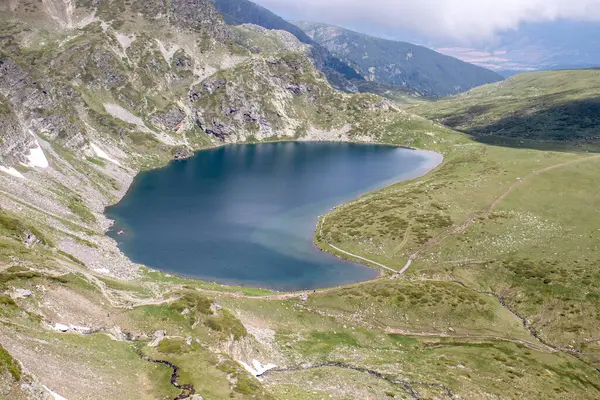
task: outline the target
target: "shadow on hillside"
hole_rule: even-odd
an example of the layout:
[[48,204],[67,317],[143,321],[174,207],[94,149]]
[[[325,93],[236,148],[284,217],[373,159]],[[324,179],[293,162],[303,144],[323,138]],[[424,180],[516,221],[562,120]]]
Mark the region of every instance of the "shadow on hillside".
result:
[[476,141],[487,145],[494,146],[515,148],[530,149],[544,151],[566,152],[575,153],[600,153],[600,140],[563,141],[549,141],[533,140],[509,138],[500,136],[488,135],[490,136],[471,136]]
[[[557,104],[552,96],[545,96],[540,102],[537,98],[535,103],[503,118],[492,121],[488,124],[479,124],[471,128],[461,130],[474,137],[477,141],[492,145],[510,147],[532,148],[543,150],[600,152],[600,97],[570,101]],[[463,113],[443,118],[443,123],[449,127],[468,126],[477,116],[494,110],[490,105],[478,105],[469,108]]]

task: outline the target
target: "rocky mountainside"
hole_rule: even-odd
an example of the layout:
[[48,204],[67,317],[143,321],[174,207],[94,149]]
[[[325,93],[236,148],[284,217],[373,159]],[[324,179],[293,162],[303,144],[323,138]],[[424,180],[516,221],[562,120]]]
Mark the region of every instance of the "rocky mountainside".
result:
[[[299,135],[298,127],[321,129],[348,118],[323,119],[307,110],[312,108],[324,113],[333,104],[342,105],[355,99],[332,89],[306,56],[306,46],[284,32],[271,31],[248,25],[229,29],[209,1],[174,1],[166,8],[161,1],[126,4],[108,1],[88,3],[72,11],[60,1],[42,5],[4,5],[0,86],[3,121],[11,143],[3,142],[3,164],[8,167],[25,158],[18,149],[28,149],[36,136],[70,150],[82,151],[94,156],[93,141],[104,142],[115,158],[127,164],[134,160],[120,160],[127,152],[140,162],[147,157],[149,149],[169,152],[174,148],[196,149],[220,142],[244,141],[250,136],[258,138]],[[349,118],[362,118],[359,114],[349,115],[336,107],[330,113],[343,113]],[[46,28],[41,29],[26,21],[42,21]],[[381,100],[366,96],[365,100],[379,104]]]
[[324,47],[314,41],[298,27],[280,17],[267,9],[247,0],[213,0],[216,8],[222,15],[227,24],[231,25],[254,24],[272,30],[281,30],[289,32],[301,42],[307,45],[307,54],[313,61],[319,70],[323,72],[331,84],[340,89],[351,92],[362,91],[364,80],[363,76],[345,62],[333,55]]
[[297,26],[285,20],[269,10],[253,2],[246,0],[213,0],[216,8],[223,16],[225,23],[232,25],[238,25],[250,23],[261,26],[268,29],[283,30],[291,33],[301,42],[307,44],[314,44],[314,41],[301,29]]
[[305,31],[310,38],[326,48],[333,54],[355,68],[367,81],[411,89],[424,96],[443,96],[456,94],[487,83],[497,82],[503,79],[499,74],[491,71],[436,52],[427,48],[409,43],[378,38],[326,24],[299,21],[293,23]]

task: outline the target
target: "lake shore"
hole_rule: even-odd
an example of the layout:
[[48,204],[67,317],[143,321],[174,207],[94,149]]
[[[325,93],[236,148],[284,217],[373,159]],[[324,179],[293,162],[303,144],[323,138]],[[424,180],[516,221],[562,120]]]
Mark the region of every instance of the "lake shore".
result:
[[[386,180],[375,185],[354,193],[349,197],[340,202],[335,204],[342,204],[390,185],[407,180],[414,179],[425,175],[438,166],[443,162],[443,155],[434,151],[415,149],[409,149],[418,151],[420,156],[427,156],[420,167],[410,171],[408,174],[402,174]],[[227,283],[222,280],[216,280],[220,284],[224,284],[230,286],[237,286],[241,283],[245,287],[265,287],[265,285],[257,284],[249,284],[233,280],[227,280]],[[184,274],[167,270],[163,268],[152,268],[151,270],[162,271],[170,275],[180,276],[190,279],[200,279],[190,274]],[[383,145],[376,144],[377,146],[395,148],[402,148],[407,149],[406,147],[383,144]],[[325,284],[308,288],[312,290],[321,287],[331,287],[340,285],[329,285]],[[371,278],[359,280],[362,282],[382,276],[379,270],[376,276],[371,276]],[[371,266],[364,262],[356,262],[356,260],[349,260],[354,264]],[[282,143],[291,141],[273,141],[269,143]],[[311,236],[314,232],[315,226],[311,225]],[[208,282],[213,281],[213,279],[201,279]],[[274,289],[281,291],[282,288],[278,288],[270,287]],[[360,281],[353,282],[345,282],[341,285],[348,283],[355,283]],[[356,142],[356,144],[366,144],[363,142]],[[224,147],[220,146],[211,150],[213,150]],[[310,237],[311,245],[313,238]],[[133,265],[139,266],[143,263]],[[374,145],[372,142],[367,145]],[[339,257],[339,253],[334,255]],[[291,288],[294,290],[299,288]]]

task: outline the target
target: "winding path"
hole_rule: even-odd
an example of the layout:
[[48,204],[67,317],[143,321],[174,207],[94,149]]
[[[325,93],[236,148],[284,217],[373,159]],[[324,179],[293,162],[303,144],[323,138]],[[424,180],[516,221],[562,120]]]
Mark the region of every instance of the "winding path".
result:
[[[327,241],[322,234],[322,228],[326,219],[325,215],[320,219],[319,230],[319,235],[325,244],[337,251],[344,254],[384,269],[399,275],[404,274],[421,254],[451,236],[465,232],[473,223],[478,217],[491,214],[496,207],[516,188],[532,178],[540,174],[559,168],[578,163],[600,158],[600,154],[594,156],[586,157],[565,162],[546,167],[540,170],[534,171],[522,178],[517,179],[508,189],[495,199],[486,211],[476,213],[468,217],[464,222],[448,231],[442,233],[431,239],[419,249],[410,255],[404,267],[398,271],[378,262],[341,249]],[[407,241],[406,231],[402,246]]]
[[393,269],[375,261],[368,259],[352,253],[343,250],[327,242],[325,242],[327,245],[338,251],[342,253],[353,257],[364,261],[375,265],[382,268],[390,271],[394,273],[399,273],[399,271]]
[[332,367],[350,370],[358,372],[365,373],[394,385],[402,387],[413,399],[417,400],[421,399],[420,395],[414,388],[414,386],[419,386],[431,388],[437,388],[443,391],[448,397],[453,399],[457,397],[453,391],[448,387],[442,384],[438,383],[411,381],[396,379],[380,372],[340,362],[326,362],[321,364],[309,365],[305,365],[276,369],[271,369],[258,376],[263,378],[276,373],[281,373],[302,371],[316,369]]
[[586,157],[565,162],[546,167],[540,170],[534,171],[522,178],[518,178],[509,188],[493,201],[487,210],[473,214],[467,218],[464,222],[459,225],[454,227],[449,231],[444,232],[431,239],[422,247],[409,256],[409,262],[402,271],[403,273],[410,266],[411,260],[417,259],[419,255],[448,238],[448,237],[463,233],[480,217],[490,215],[499,204],[515,189],[533,177],[549,171],[571,165],[596,159],[600,159],[600,155],[593,155],[595,156]]
[[332,248],[344,254],[361,260],[377,266],[384,269],[392,272],[395,274],[402,273],[398,271],[380,263],[352,253],[343,250],[338,247],[331,244],[323,237],[322,232],[322,227],[326,220],[326,216],[323,216],[320,223],[319,235],[326,244]]

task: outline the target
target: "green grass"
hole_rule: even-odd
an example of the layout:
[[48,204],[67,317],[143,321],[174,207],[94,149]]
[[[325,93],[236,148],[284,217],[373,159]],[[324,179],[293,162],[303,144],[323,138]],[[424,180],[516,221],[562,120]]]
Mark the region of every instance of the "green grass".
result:
[[[491,204],[513,184],[533,172],[551,166],[585,158],[586,154],[491,147],[473,144],[459,147],[447,155],[443,165],[437,170],[423,178],[390,187],[339,207],[328,215],[322,230],[317,231],[316,240],[324,249],[330,243],[345,250],[398,269],[404,266],[410,255],[417,254],[417,258],[407,273],[415,278],[458,280],[481,291],[491,291],[504,298],[511,308],[528,318],[532,327],[548,340],[559,345],[570,345],[596,352],[586,341],[600,335],[598,329],[600,277],[594,269],[600,259],[596,255],[596,244],[600,238],[596,217],[598,206],[593,183],[600,162],[596,160],[579,162],[534,176],[516,189],[490,214],[486,214]],[[419,298],[410,298],[411,289],[407,288],[398,297],[400,304],[430,304],[457,326],[465,323],[465,332],[477,330],[469,321],[498,315],[499,310],[471,307],[458,316],[451,305],[466,306],[463,298],[454,300],[418,289],[418,284],[410,283]],[[478,216],[464,234],[452,234],[453,230],[473,215]],[[357,299],[369,293],[367,285],[355,291]],[[394,327],[394,318],[387,318],[384,323]],[[430,241],[440,237],[444,238],[429,248]]]
[[240,339],[248,334],[245,327],[241,323],[238,319],[233,316],[228,310],[224,309],[220,311],[220,315],[208,317],[205,322],[206,326],[215,331],[222,333],[226,337],[232,337],[236,340]]
[[106,162],[102,159],[93,157],[88,157],[87,160],[92,163],[100,167],[104,167],[106,166]]
[[205,315],[212,315],[213,313],[211,309],[213,302],[206,297],[202,296],[195,292],[188,292],[171,304],[172,308],[177,311],[182,312],[187,309],[190,312],[195,313],[199,313]]
[[167,354],[179,354],[188,353],[192,351],[197,350],[198,346],[188,345],[185,339],[179,338],[174,338],[170,339],[165,339],[160,342],[157,348],[159,352]]
[[[446,272],[475,286],[501,294],[511,306],[530,319],[533,327],[549,340],[564,345],[585,346],[586,339],[599,336],[600,301],[600,276],[595,268],[600,260],[597,247],[599,238],[597,210],[600,205],[593,190],[596,174],[600,161],[591,160],[574,164],[539,175],[524,183],[507,197],[490,217],[479,221],[462,236],[449,239],[431,252],[422,268],[429,273],[439,273],[440,266],[446,266]],[[453,264],[447,262],[454,259],[481,260],[477,263],[465,262]]]
[[0,210],[0,236],[5,237],[9,237],[12,239],[19,241],[24,241],[26,233],[31,233],[37,237],[43,245],[53,246],[52,241],[43,233],[37,228],[31,224],[27,224],[21,219],[19,219],[5,212]]
[[[518,343],[491,338],[497,336],[521,337],[531,340],[518,321],[483,321],[476,323],[455,324],[455,316],[448,316],[455,328],[451,333],[443,322],[447,312],[443,307],[430,309],[421,303],[404,307],[395,303],[396,293],[391,292],[395,282],[378,282],[332,293],[311,295],[307,304],[297,300],[273,301],[238,299],[223,299],[227,306],[241,312],[245,319],[255,326],[268,326],[277,330],[275,338],[278,348],[289,358],[288,365],[307,365],[333,361],[339,361],[387,374],[395,378],[413,382],[442,383],[464,398],[497,397],[511,399],[545,397],[553,399],[572,398],[596,398],[600,379],[591,367],[566,354],[549,352],[543,348],[533,349]],[[292,399],[309,398],[327,387],[327,395],[344,396],[337,388],[345,388],[345,396],[384,397],[386,392],[405,393],[401,386],[394,386],[358,373],[337,368],[324,368],[315,370],[273,374],[275,378],[267,378],[270,390],[280,398]],[[449,335],[474,334],[490,335],[490,338],[424,336],[387,333],[387,328],[394,325],[419,332],[426,327]],[[413,288],[410,282],[398,282],[400,292],[427,292],[423,285],[452,288],[453,284],[441,282],[424,282]],[[470,302],[465,290],[464,316],[479,315],[480,299],[493,308],[493,300],[484,296]],[[422,396],[437,398],[445,395],[439,389],[415,386]],[[398,313],[389,320],[382,319],[382,309]],[[382,296],[391,300],[378,301]]]
[[68,204],[68,208],[76,215],[85,223],[95,223],[96,219],[89,209],[85,204],[81,198],[76,196],[70,198]]
[[255,398],[264,399],[271,399],[257,380],[242,369],[240,365],[223,356],[218,356],[197,344],[187,345],[184,339],[167,339],[162,341],[156,350],[147,350],[150,356],[156,359],[167,360],[179,367],[179,384],[192,384],[198,393],[205,398],[236,398],[240,395],[251,395]]
[[0,370],[8,371],[14,379],[17,382],[21,380],[22,371],[20,366],[18,362],[8,353],[2,345],[0,345]]
[[[599,139],[598,130],[600,123],[597,112],[600,108],[600,69],[579,70],[547,71],[520,74],[501,82],[480,87],[463,94],[436,102],[423,103],[409,110],[436,120],[456,129],[478,136],[494,135],[504,138],[545,141],[584,141],[590,139]],[[525,143],[516,142],[512,145],[524,145]]]
[[[138,352],[178,365],[182,383],[192,383],[204,398],[270,398],[296,399],[325,398],[382,398],[406,396],[404,389],[355,371],[332,368],[274,374],[262,386],[231,357],[294,366],[338,360],[409,381],[445,384],[463,398],[599,398],[598,372],[568,352],[549,352],[495,296],[470,290],[451,279],[483,292],[494,292],[547,342],[581,350],[580,358],[597,367],[599,327],[600,288],[597,177],[600,161],[588,161],[535,176],[514,190],[489,214],[489,205],[519,179],[543,168],[582,158],[599,148],[593,141],[581,141],[597,136],[598,71],[558,71],[523,75],[446,100],[415,105],[409,109],[465,132],[461,133],[389,105],[373,94],[351,96],[334,91],[301,55],[291,53],[254,55],[208,79],[227,81],[210,96],[191,71],[231,61],[229,50],[193,54],[195,47],[209,44],[182,30],[159,29],[164,21],[156,21],[157,39],[181,46],[169,65],[151,34],[139,34],[126,54],[118,54],[114,31],[145,32],[138,12],[149,12],[162,5],[119,1],[110,9],[103,3],[97,15],[107,21],[119,20],[104,32],[96,22],[72,35],[26,31],[31,46],[21,50],[5,29],[6,49],[24,66],[30,66],[54,97],[69,99],[41,112],[46,118],[65,117],[67,130],[50,142],[52,166],[82,183],[80,189],[49,178],[49,199],[68,207],[75,222],[36,210],[39,219],[30,218],[26,200],[7,197],[9,203],[28,211],[18,214],[0,211],[0,291],[20,286],[35,291],[33,298],[12,300],[7,294],[0,295],[3,334],[22,347],[20,354],[40,348],[36,367],[53,371],[60,367],[75,374],[64,386],[94,387],[97,397],[167,399],[180,395],[170,383],[171,369],[141,360]],[[121,184],[104,169],[104,160],[83,157],[69,147],[71,131],[81,132],[87,123],[95,132],[94,137],[127,153],[126,166],[140,170],[166,164],[174,148],[105,113],[103,103],[112,102],[133,110],[152,128],[152,118],[186,101],[191,84],[200,95],[194,107],[204,128],[221,124],[248,141],[281,140],[269,133],[260,134],[258,122],[244,122],[243,109],[227,115],[228,108],[251,104],[254,115],[269,122],[277,134],[285,131],[290,139],[302,137],[313,128],[328,130],[350,125],[348,139],[435,150],[445,155],[443,164],[429,174],[364,196],[334,209],[314,238],[322,248],[332,250],[328,243],[400,270],[412,254],[416,259],[404,277],[363,283],[308,296],[308,301],[267,299],[272,291],[196,281],[142,268],[140,278],[127,282],[98,277],[116,300],[178,299],[164,304],[113,309],[100,289],[78,273],[65,274],[64,268],[83,268],[82,261],[51,247],[67,233],[49,229],[55,220],[66,230],[94,235],[102,233],[83,193],[98,193],[101,202],[114,201]],[[59,334],[45,328],[41,315],[55,315],[46,293],[56,289],[73,291],[98,305],[103,318],[81,309],[72,319],[120,327],[145,339],[132,343],[115,341],[104,335]],[[195,124],[184,136],[194,149],[212,145],[209,137]],[[279,50],[278,40],[247,34],[262,51]],[[439,398],[446,395],[434,387],[416,386],[421,398]],[[22,246],[25,232],[35,233],[44,243],[29,250]],[[145,347],[156,330],[166,330],[168,337],[156,348]],[[110,87],[93,86],[107,77],[106,73],[127,79]],[[306,90],[299,94],[288,92],[287,85],[301,83]],[[474,215],[474,223],[461,233],[457,228]],[[395,97],[405,106],[416,102],[413,98]],[[11,362],[0,350],[0,366]],[[63,88],[63,82],[82,82]]]
[[423,247],[429,240],[459,224],[474,214],[484,210],[516,180],[539,168],[578,158],[577,154],[557,153],[484,146],[472,143],[459,144],[449,149],[442,165],[425,177],[397,184],[342,205],[327,215],[325,224],[318,230],[315,238],[320,245],[326,247],[325,241],[346,251],[363,256],[393,268],[400,269],[405,265],[409,256]]

